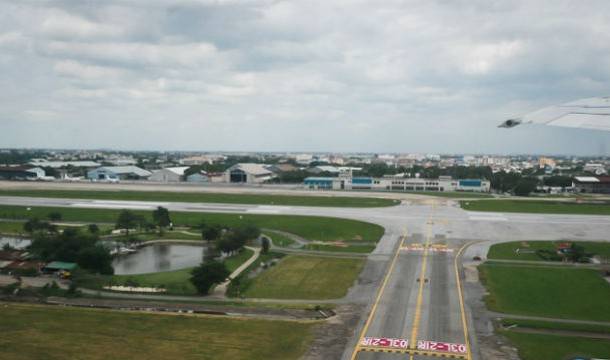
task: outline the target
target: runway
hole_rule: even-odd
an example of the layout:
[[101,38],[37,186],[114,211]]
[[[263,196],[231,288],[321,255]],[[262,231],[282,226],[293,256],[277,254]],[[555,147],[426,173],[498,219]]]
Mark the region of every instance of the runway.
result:
[[[456,258],[465,245],[474,241],[479,242],[465,251],[462,256],[471,260],[473,256],[485,256],[488,246],[496,242],[522,240],[557,240],[561,239],[609,241],[610,217],[598,216],[492,213],[476,213],[462,210],[455,201],[443,199],[405,200],[401,205],[384,208],[342,208],[189,203],[173,202],[113,201],[72,199],[11,197],[0,196],[1,205],[124,209],[152,209],[158,206],[165,206],[171,211],[324,216],[338,217],[367,221],[383,225],[386,231],[374,252],[370,255],[357,283],[351,288],[345,301],[368,306],[341,359],[429,359],[441,357],[480,359],[472,329],[468,304],[464,304],[460,292],[461,267]],[[365,345],[365,340],[374,338],[395,339],[394,346],[379,346]],[[453,352],[440,349],[444,346],[452,346]],[[396,353],[374,352],[383,350]],[[435,356],[422,356],[422,352]]]

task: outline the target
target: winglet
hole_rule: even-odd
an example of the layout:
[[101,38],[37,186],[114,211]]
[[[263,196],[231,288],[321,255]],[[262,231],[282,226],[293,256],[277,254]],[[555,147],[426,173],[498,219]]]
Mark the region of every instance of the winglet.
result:
[[523,122],[519,119],[508,119],[500,124],[498,127],[501,128],[512,128],[522,123]]

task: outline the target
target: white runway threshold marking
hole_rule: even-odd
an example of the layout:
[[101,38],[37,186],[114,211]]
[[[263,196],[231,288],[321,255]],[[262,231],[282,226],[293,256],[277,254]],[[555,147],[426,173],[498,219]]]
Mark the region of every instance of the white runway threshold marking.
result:
[[469,213],[468,216],[470,221],[508,221],[508,220],[503,214],[495,213]]
[[278,214],[284,211],[291,209],[290,207],[282,206],[268,206],[262,205],[251,209],[245,210],[250,213],[272,214]]

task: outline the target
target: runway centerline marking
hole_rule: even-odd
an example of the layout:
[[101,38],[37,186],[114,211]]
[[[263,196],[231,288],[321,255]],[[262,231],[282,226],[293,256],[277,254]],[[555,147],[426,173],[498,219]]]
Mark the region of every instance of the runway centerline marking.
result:
[[[423,293],[425,282],[425,274],[427,266],[427,259],[430,246],[431,235],[432,229],[432,216],[432,214],[427,222],[427,227],[426,242],[424,246],[422,265],[419,280],[419,287],[416,305],[415,314],[411,335],[410,345],[413,349],[417,343],[417,338],[419,327],[419,323],[421,319],[421,308],[423,300]],[[410,355],[411,358],[414,355]]]
[[392,259],[392,261],[390,265],[380,288],[379,288],[377,296],[373,305],[370,313],[361,332],[356,345],[352,353],[351,360],[357,359],[356,357],[361,348],[361,344],[364,337],[374,317],[380,300],[383,294],[397,259],[400,253],[400,249],[404,244],[404,242],[407,237],[407,230],[405,227],[405,231]]

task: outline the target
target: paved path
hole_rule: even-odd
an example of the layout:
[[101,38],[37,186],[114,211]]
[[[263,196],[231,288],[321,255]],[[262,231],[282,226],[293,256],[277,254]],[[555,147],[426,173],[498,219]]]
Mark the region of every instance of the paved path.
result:
[[260,255],[261,249],[247,246],[245,248],[254,251],[253,255],[246,261],[239,266],[236,270],[231,273],[226,281],[220,284],[215,287],[213,293],[212,291],[211,297],[225,297],[226,292],[229,285],[232,279],[234,279],[238,276],[245,270],[253,263],[257,260]]
[[302,247],[310,243],[310,241],[304,238],[292,233],[283,231],[265,228],[262,228],[264,229],[260,229],[264,232],[275,233],[281,235],[282,235],[294,241],[296,244],[287,247],[292,248],[297,248]]

